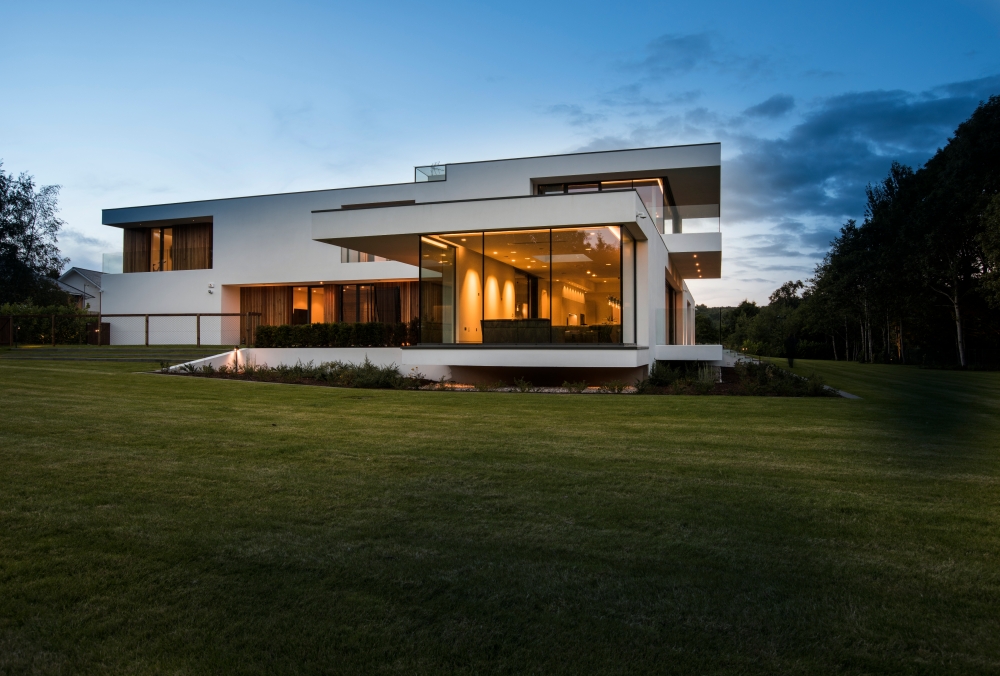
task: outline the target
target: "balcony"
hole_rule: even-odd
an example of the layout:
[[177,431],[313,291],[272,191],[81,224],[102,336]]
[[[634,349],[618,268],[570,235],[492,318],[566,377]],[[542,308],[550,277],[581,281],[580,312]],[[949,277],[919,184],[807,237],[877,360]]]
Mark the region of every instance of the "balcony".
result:
[[711,278],[721,278],[722,243],[721,232],[685,233],[673,233],[661,235],[669,254],[672,271],[681,278],[688,279]]

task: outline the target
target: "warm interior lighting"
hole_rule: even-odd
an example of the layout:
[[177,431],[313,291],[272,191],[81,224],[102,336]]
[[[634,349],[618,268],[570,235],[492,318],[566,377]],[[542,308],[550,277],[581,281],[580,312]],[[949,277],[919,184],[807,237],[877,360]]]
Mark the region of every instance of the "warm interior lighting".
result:
[[621,240],[621,236],[619,228],[614,226],[608,226],[608,230],[610,230],[612,234],[616,239],[620,241]]
[[425,243],[433,245],[442,249],[447,249],[447,246],[439,242],[430,239],[426,237],[421,237],[421,241]]

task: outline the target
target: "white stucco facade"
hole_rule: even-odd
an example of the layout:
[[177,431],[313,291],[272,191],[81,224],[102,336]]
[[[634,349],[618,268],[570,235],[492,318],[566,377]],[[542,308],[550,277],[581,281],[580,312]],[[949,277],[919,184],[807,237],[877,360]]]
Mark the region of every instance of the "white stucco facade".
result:
[[[186,223],[211,223],[211,268],[103,274],[101,311],[106,315],[181,313],[240,313],[242,287],[329,285],[418,280],[418,241],[427,234],[612,226],[635,240],[634,336],[626,329],[627,344],[591,347],[467,345],[403,347],[399,363],[430,367],[645,368],[655,359],[715,361],[722,348],[694,345],[694,300],[684,279],[721,276],[721,236],[718,230],[720,144],[698,145],[563,155],[444,165],[444,180],[111,209],[103,211],[103,224],[119,228],[181,227]],[[655,211],[637,190],[616,188],[626,182],[655,180],[665,183],[664,214]],[[202,344],[232,344],[219,321],[204,323],[201,333]],[[715,231],[685,232],[681,224],[684,213],[696,218],[714,214]],[[341,246],[377,256],[374,262],[342,262]],[[128,334],[124,327],[135,319],[110,316],[112,339]],[[175,342],[194,342],[193,329],[180,328]],[[567,185],[563,194],[540,194],[542,186]],[[676,291],[672,316],[665,288]],[[587,192],[588,181],[600,187]]]

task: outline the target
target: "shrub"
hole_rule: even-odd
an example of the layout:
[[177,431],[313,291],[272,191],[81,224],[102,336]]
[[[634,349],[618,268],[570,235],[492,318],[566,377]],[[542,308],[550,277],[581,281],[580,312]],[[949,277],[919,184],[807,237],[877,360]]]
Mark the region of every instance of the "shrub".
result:
[[562,387],[566,389],[571,393],[581,393],[587,389],[588,385],[586,381],[571,382],[567,381],[563,383]]
[[475,390],[482,392],[496,392],[506,387],[506,383],[502,379],[494,382],[478,382],[474,384]]
[[523,393],[531,392],[535,389],[532,383],[522,378],[516,378],[514,381],[514,387],[518,392]]
[[363,323],[337,323],[267,326],[261,326],[256,329],[255,346],[264,348],[311,347],[371,347],[398,346],[415,342],[417,334],[417,324],[415,320],[409,323],[388,324],[379,322]]
[[620,394],[624,392],[627,386],[623,381],[617,380],[613,380],[602,383],[599,387],[599,391],[603,393],[609,393]]
[[738,362],[735,367],[741,390],[745,394],[759,396],[837,396],[837,393],[827,388],[823,382],[821,377],[814,373],[808,378],[802,378],[769,363],[751,362]]
[[323,383],[340,387],[382,389],[417,389],[424,383],[423,375],[414,368],[409,375],[402,375],[395,364],[380,366],[374,364],[367,358],[360,364],[336,361],[323,363],[316,367],[312,362],[304,364],[299,362],[292,366],[282,365],[276,367],[260,366],[252,363],[236,366],[224,366],[214,369],[210,366],[200,368],[186,365],[180,370],[187,375],[215,377],[268,382],[297,383]]
[[21,316],[14,319],[14,337],[16,342],[23,344],[48,344],[52,342],[52,315],[56,315],[55,336],[57,344],[82,344],[86,342],[86,325],[88,321],[96,321],[96,317],[88,312],[68,305],[37,306],[29,302],[27,303],[5,303],[0,306],[0,315],[6,316],[15,315],[43,315],[41,316]]

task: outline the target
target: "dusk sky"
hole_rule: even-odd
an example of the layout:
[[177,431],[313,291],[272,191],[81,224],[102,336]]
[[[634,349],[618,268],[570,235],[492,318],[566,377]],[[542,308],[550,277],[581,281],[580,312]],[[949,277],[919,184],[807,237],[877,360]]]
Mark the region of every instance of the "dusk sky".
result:
[[59,243],[74,265],[100,269],[102,252],[121,251],[121,230],[100,225],[102,208],[410,181],[415,165],[622,148],[720,141],[723,149],[723,278],[689,282],[699,303],[734,304],[746,297],[762,303],[786,279],[807,279],[843,221],[864,216],[864,186],[885,176],[893,159],[916,167],[926,161],[981,100],[1000,92],[1000,0],[948,2],[800,2],[590,3],[251,3],[5,3],[0,26],[0,64],[4,73],[0,111],[0,157],[5,171],[33,173],[39,184],[59,184],[65,229]]

